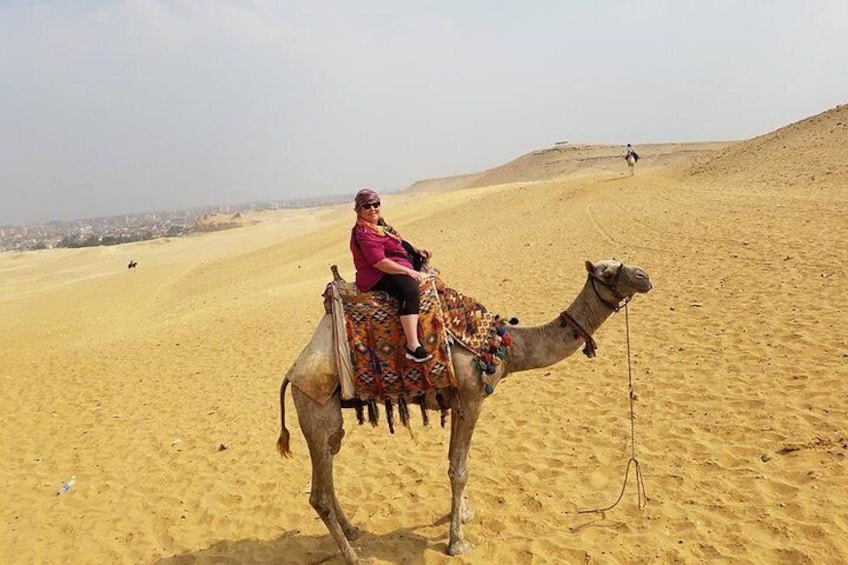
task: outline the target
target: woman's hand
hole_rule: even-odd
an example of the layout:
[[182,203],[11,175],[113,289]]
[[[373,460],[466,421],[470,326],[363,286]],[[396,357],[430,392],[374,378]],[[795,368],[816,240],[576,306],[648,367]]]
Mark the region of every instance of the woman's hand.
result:
[[428,274],[410,269],[408,275],[409,276],[416,280],[419,284],[428,278]]
[[430,259],[431,257],[431,253],[428,249],[422,248],[415,248],[416,252],[426,261]]

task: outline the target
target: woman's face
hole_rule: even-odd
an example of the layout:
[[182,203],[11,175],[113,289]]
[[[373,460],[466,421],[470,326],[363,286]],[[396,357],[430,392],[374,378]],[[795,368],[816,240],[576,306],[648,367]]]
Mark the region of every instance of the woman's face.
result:
[[361,205],[357,213],[357,217],[371,223],[376,223],[380,217],[380,200],[373,200]]

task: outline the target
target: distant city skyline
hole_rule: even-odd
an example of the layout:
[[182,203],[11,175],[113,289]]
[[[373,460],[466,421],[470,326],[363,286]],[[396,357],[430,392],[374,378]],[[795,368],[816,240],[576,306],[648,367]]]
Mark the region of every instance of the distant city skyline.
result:
[[310,196],[260,200],[248,202],[209,203],[181,208],[177,207],[169,209],[125,211],[102,215],[61,218],[54,218],[44,221],[17,223],[0,223],[0,228],[35,226],[58,223],[65,224],[71,224],[95,220],[112,219],[124,217],[134,217],[164,215],[170,217],[178,216],[182,214],[188,216],[195,215],[199,210],[208,213],[233,213],[241,211],[298,208],[332,205],[344,202],[348,197],[353,198],[353,192],[349,195],[334,194],[310,197]]
[[[273,210],[334,205],[347,200],[347,196],[331,196],[248,203],[135,213],[120,214],[100,217],[81,218],[65,221],[55,220],[47,222],[19,225],[0,225],[0,253],[8,251],[29,251],[62,247],[86,247],[118,244],[167,237],[179,237],[199,232],[216,231],[241,226],[236,220],[242,217],[241,212]],[[204,220],[222,215],[223,220],[208,224]]]
[[8,0],[0,4],[0,225],[19,225],[246,202],[352,193],[366,185],[385,192],[401,190],[418,180],[479,172],[562,140],[578,143],[634,144],[748,139],[848,102],[848,67],[838,58],[848,51],[848,2],[775,0],[767,5],[721,0],[708,4],[646,0],[641,3],[548,1],[496,4],[472,0],[401,3],[390,0],[307,2],[244,1],[102,0]]

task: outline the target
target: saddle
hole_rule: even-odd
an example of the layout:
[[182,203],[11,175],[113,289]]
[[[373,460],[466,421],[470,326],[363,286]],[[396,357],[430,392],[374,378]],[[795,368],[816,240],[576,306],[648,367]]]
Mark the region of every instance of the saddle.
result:
[[498,323],[498,316],[490,313],[475,300],[445,286],[436,275],[420,283],[420,307],[419,328],[421,342],[433,358],[425,362],[417,363],[407,359],[404,354],[406,343],[400,322],[398,301],[384,292],[360,292],[357,287],[338,278],[327,285],[324,295],[325,311],[334,318],[334,344],[343,406],[356,407],[358,419],[362,424],[366,408],[369,421],[375,425],[378,418],[377,403],[385,404],[390,430],[393,431],[393,404],[397,405],[402,424],[408,425],[408,403],[420,403],[423,417],[427,423],[426,405],[435,397],[436,404],[442,413],[442,426],[448,408],[446,399],[457,385],[450,348],[460,346],[477,355],[488,345]]

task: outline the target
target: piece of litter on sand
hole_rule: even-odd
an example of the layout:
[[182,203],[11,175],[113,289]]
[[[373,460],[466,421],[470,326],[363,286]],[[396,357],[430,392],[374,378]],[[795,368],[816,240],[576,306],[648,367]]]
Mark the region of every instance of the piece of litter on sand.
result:
[[175,439],[171,442],[171,446],[176,446],[181,443],[181,441],[178,437],[177,439]]
[[702,303],[698,302],[697,302],[690,303],[690,306],[693,307],[702,307],[703,305]]
[[66,493],[70,491],[75,485],[75,476],[71,476],[67,481],[64,481],[56,492],[56,495],[61,495]]
[[218,447],[218,451],[223,451],[225,450],[229,448],[225,445],[226,444],[221,443]]

